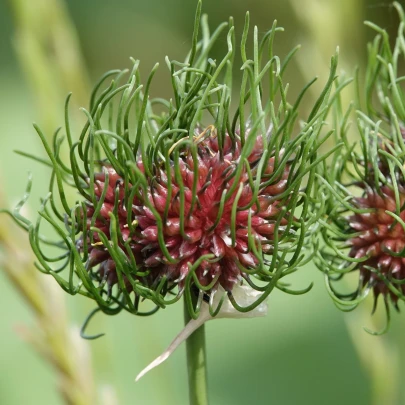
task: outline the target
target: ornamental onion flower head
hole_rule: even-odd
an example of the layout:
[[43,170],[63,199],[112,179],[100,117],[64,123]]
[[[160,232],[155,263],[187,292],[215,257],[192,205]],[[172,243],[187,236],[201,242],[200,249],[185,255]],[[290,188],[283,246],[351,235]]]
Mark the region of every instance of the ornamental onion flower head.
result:
[[[348,119],[350,111],[339,121],[338,128],[346,148],[335,155],[331,164],[324,172],[324,179],[320,178],[324,189],[330,196],[327,206],[327,220],[323,223],[323,237],[326,247],[317,256],[318,267],[326,272],[328,288],[337,306],[345,310],[354,309],[371,292],[374,296],[374,310],[379,296],[383,297],[389,321],[389,302],[398,309],[398,303],[405,300],[405,161],[404,157],[405,147],[405,92],[398,77],[399,71],[404,64],[405,50],[403,46],[405,21],[404,13],[399,3],[394,3],[399,13],[401,20],[396,43],[392,52],[387,32],[373,24],[367,23],[379,33],[368,49],[369,53],[365,83],[365,108],[359,107],[357,114],[357,130],[360,138],[358,146],[351,140],[348,131]],[[352,272],[357,272],[359,277],[356,289],[350,293],[339,293],[334,285]]]
[[[236,55],[234,28],[232,18],[210,34],[206,16],[201,19],[203,38],[199,39],[201,3],[199,3],[191,50],[184,63],[166,59],[173,95],[173,99],[151,98],[150,93],[152,80],[158,65],[153,68],[145,84],[141,84],[139,61],[133,60],[131,71],[109,71],[96,84],[87,110],[82,109],[87,121],[76,139],[73,135],[69,118],[69,95],[65,108],[65,143],[58,130],[50,146],[39,127],[35,126],[49,158],[45,162],[51,169],[49,194],[43,201],[37,222],[33,223],[22,217],[19,211],[25,199],[12,214],[16,221],[28,231],[39,270],[53,276],[63,289],[72,294],[82,294],[97,301],[98,309],[112,315],[123,309],[138,315],[149,315],[184,297],[191,316],[197,319],[204,299],[211,317],[219,313],[224,301],[239,312],[248,312],[260,306],[275,287],[290,293],[307,292],[290,290],[282,280],[312,258],[312,249],[307,249],[311,234],[317,231],[317,220],[323,209],[314,180],[318,165],[326,156],[318,157],[318,148],[326,138],[318,139],[327,111],[331,87],[335,78],[337,57],[332,58],[330,78],[307,119],[297,122],[298,109],[308,85],[292,105],[287,100],[287,87],[282,80],[288,62],[297,49],[293,50],[282,63],[273,52],[273,39],[280,30],[274,22],[272,29],[260,39],[256,26],[253,35],[253,56],[249,59],[246,47],[250,20],[247,13],[240,49],[242,79],[237,91],[232,85]],[[210,51],[216,40],[226,30],[227,52],[221,61],[210,60]],[[241,284],[258,291],[246,306],[232,291]],[[57,237],[55,241],[46,239],[40,234],[43,221],[51,225]],[[62,251],[54,257],[47,250],[48,244]],[[69,153],[68,163],[61,158],[66,145]],[[155,308],[144,310],[145,301],[153,302]],[[230,112],[235,105],[236,111],[232,117]],[[232,96],[240,94],[232,104]]]

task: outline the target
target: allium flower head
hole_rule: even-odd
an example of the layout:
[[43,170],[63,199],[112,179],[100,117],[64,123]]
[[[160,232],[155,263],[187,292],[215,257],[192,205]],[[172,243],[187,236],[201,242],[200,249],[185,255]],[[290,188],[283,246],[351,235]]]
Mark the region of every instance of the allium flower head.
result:
[[[395,280],[399,281],[405,279],[405,259],[402,255],[405,247],[405,231],[400,220],[405,221],[405,211],[401,210],[398,219],[388,213],[396,213],[396,203],[394,191],[387,186],[383,186],[379,193],[369,190],[364,197],[355,198],[355,203],[363,213],[359,212],[349,217],[349,226],[359,234],[353,236],[347,241],[352,247],[348,256],[357,259],[365,259],[359,265],[363,285],[368,285],[373,288],[376,300],[381,293],[385,296],[390,295],[392,301],[396,304],[399,298],[395,293],[390,291],[384,280]],[[405,202],[405,191],[400,189],[398,196],[401,208]],[[397,288],[403,294],[405,290],[405,285],[398,283]]]
[[[263,136],[254,137],[247,134],[247,141],[252,143],[242,165],[242,146],[239,139],[233,139],[225,132],[222,149],[219,148],[217,132],[213,126],[203,130],[198,129],[193,140],[196,153],[186,144],[179,149],[176,168],[172,160],[169,172],[161,167],[154,167],[155,175],[149,179],[146,193],[141,193],[133,198],[131,218],[134,230],[129,229],[127,212],[124,206],[118,207],[117,216],[119,231],[122,236],[122,249],[127,241],[141,271],[149,270],[153,279],[165,277],[170,283],[178,283],[182,289],[190,269],[200,258],[204,258],[195,270],[196,278],[201,285],[211,290],[220,285],[227,291],[231,291],[234,284],[242,279],[243,272],[258,267],[260,259],[249,247],[249,237],[265,253],[271,253],[273,237],[277,225],[281,234],[288,223],[288,212],[283,211],[278,198],[286,189],[290,165],[285,165],[282,173],[273,181],[267,182],[274,173],[275,157],[266,158]],[[95,175],[95,192],[100,201],[103,191],[107,188],[103,203],[94,225],[109,238],[110,213],[114,211],[115,195],[119,195],[118,202],[125,199],[124,181],[111,166],[104,168],[104,172]],[[105,277],[110,287],[118,282],[116,264],[96,232],[88,249],[89,253],[87,268],[97,267],[101,277]],[[159,242],[159,229],[152,206],[162,220],[161,238],[171,257],[167,258]],[[262,184],[254,202],[254,189],[249,182],[249,174]],[[87,231],[96,210],[91,204],[87,209]],[[124,275],[124,280],[128,289],[132,289],[129,280]],[[136,166],[144,173],[143,163],[139,161]],[[144,199],[150,200],[151,208],[145,206]],[[277,159],[282,160],[282,150]],[[79,246],[84,245],[80,239]],[[108,172],[108,184],[106,178]]]
[[[352,136],[347,125],[349,113],[342,117],[338,128],[346,148],[338,153],[320,179],[325,191],[329,196],[326,221],[322,222],[325,247],[322,253],[317,255],[317,263],[319,268],[326,272],[329,290],[338,306],[346,310],[351,310],[367,296],[369,292],[373,292],[376,306],[378,297],[382,296],[388,312],[390,301],[398,309],[398,302],[405,300],[405,166],[404,153],[405,91],[397,77],[397,73],[405,57],[403,46],[405,17],[399,4],[395,3],[402,20],[394,53],[390,50],[387,32],[370,24],[379,34],[369,48],[369,59],[365,85],[366,93],[366,105],[358,111],[357,129],[360,136],[359,146],[349,140]],[[358,272],[359,276],[358,287],[351,293],[338,292],[334,285],[351,272]]]
[[[151,98],[150,92],[155,66],[143,87],[141,83],[138,61],[133,60],[133,66],[124,84],[118,85],[127,72],[108,71],[94,89],[88,110],[82,109],[87,120],[77,139],[73,137],[69,117],[69,96],[66,105],[65,129],[69,162],[63,162],[62,155],[65,147],[57,131],[51,148],[37,126],[37,131],[45,146],[52,172],[48,197],[44,199],[38,222],[34,225],[19,214],[20,204],[12,215],[19,224],[29,230],[31,243],[41,271],[53,275],[61,286],[71,294],[79,293],[94,299],[102,311],[112,314],[124,309],[135,314],[146,315],[175,302],[184,296],[191,316],[197,319],[203,299],[208,303],[210,316],[215,316],[226,298],[238,311],[247,312],[259,306],[275,287],[294,294],[309,290],[292,291],[281,279],[308,261],[312,253],[306,254],[307,243],[317,228],[317,218],[323,211],[314,180],[318,164],[327,156],[317,157],[318,148],[326,138],[318,139],[328,107],[330,90],[335,78],[337,58],[333,58],[330,78],[308,118],[296,123],[298,108],[307,86],[294,104],[287,103],[287,86],[283,85],[282,77],[286,67],[273,52],[273,40],[278,29],[275,25],[260,41],[255,27],[252,59],[248,59],[246,47],[250,19],[247,15],[241,43],[242,75],[238,98],[234,106],[231,98],[236,49],[233,22],[223,24],[210,36],[206,17],[202,18],[202,39],[198,40],[199,7],[197,14],[197,25],[190,52],[184,64],[166,59],[174,99]],[[244,307],[232,294],[235,284],[245,284],[258,291],[255,301]],[[216,38],[227,28],[228,53],[218,62],[208,58]],[[51,224],[60,240],[53,242],[41,237],[41,219]],[[49,243],[64,252],[52,258],[47,250]],[[141,311],[140,306],[145,300],[154,302],[156,308]],[[115,76],[109,85],[104,84],[111,76]],[[67,187],[74,188],[69,198]],[[231,117],[231,106],[237,112]]]

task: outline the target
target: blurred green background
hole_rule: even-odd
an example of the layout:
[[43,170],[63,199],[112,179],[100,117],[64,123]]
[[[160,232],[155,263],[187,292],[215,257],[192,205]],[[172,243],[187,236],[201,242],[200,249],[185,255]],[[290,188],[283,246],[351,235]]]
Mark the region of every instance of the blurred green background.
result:
[[[298,289],[314,280],[316,286],[308,295],[294,297],[277,291],[269,297],[269,315],[265,319],[212,321],[207,326],[210,403],[217,405],[262,404],[295,405],[405,404],[405,394],[401,382],[404,336],[403,318],[395,316],[390,333],[382,337],[369,337],[362,329],[363,325],[372,327],[369,306],[352,314],[343,314],[335,308],[325,289],[322,275],[310,265],[290,279]],[[397,16],[387,1],[377,0],[205,0],[203,6],[212,28],[232,15],[240,38],[245,11],[250,10],[252,25],[258,25],[260,34],[267,31],[275,18],[287,30],[276,39],[276,51],[283,57],[298,43],[302,44],[301,50],[289,68],[286,81],[291,82],[290,95],[292,101],[306,81],[315,76],[325,79],[330,58],[339,44],[341,57],[340,69],[351,75],[355,65],[365,65],[366,43],[374,34],[362,24],[365,19],[372,20],[394,34],[398,24]],[[28,60],[35,49],[22,45],[19,30],[33,18],[41,29],[41,14],[46,15],[48,0],[0,0],[0,170],[1,192],[12,207],[24,193],[28,170],[34,174],[34,188],[26,213],[34,219],[39,198],[47,193],[48,169],[13,153],[16,148],[44,156],[39,140],[30,124],[34,121],[47,127],[63,124],[63,101],[68,91],[62,75],[41,83],[36,78],[38,74]],[[129,67],[129,56],[140,59],[144,78],[156,62],[162,63],[152,88],[152,96],[171,97],[169,76],[164,64],[164,56],[181,61],[189,49],[196,2],[192,0],[66,0],[65,5],[75,27],[91,85],[107,69]],[[182,305],[178,304],[145,319],[122,313],[115,317],[99,316],[90,326],[90,333],[106,332],[106,336],[90,343],[96,385],[101,397],[107,398],[110,386],[115,389],[118,404],[187,404],[185,348],[181,347],[167,362],[135,384],[134,379],[137,373],[167,346],[183,325]],[[53,368],[15,333],[22,324],[36,328],[32,313],[4,273],[0,271],[0,405],[64,404],[57,390],[58,379]],[[80,325],[94,305],[83,298],[66,296],[70,324]],[[66,58],[66,72],[74,72],[75,67],[69,68],[70,55],[62,43],[58,53]],[[211,55],[219,58],[226,44],[223,36]],[[76,81],[78,105],[88,89]],[[386,401],[377,403],[375,390],[388,390]],[[371,382],[378,377],[383,387],[378,388]],[[50,49],[48,55],[51,61],[54,50]],[[350,332],[359,346],[353,345]],[[54,283],[50,276],[46,282]]]

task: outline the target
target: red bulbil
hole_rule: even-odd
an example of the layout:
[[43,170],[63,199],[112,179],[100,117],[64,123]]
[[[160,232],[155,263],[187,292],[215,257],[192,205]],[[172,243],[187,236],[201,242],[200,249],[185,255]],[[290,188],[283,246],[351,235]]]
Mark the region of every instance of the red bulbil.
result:
[[[132,219],[135,230],[131,235],[127,222],[126,202],[122,203],[124,196],[124,182],[112,167],[104,167],[109,175],[109,183],[105,184],[105,173],[100,173],[95,176],[95,192],[99,199],[104,189],[108,187],[107,193],[99,215],[95,222],[95,226],[103,230],[109,239],[110,212],[114,210],[115,190],[119,189],[118,222],[124,240],[131,239],[129,244],[140,271],[150,270],[149,283],[165,275],[170,282],[182,285],[191,265],[203,255],[212,254],[216,257],[214,262],[204,260],[195,271],[201,285],[209,285],[214,278],[226,290],[231,290],[233,286],[240,278],[244,268],[254,269],[260,262],[249,247],[249,215],[251,219],[251,233],[256,244],[261,244],[263,253],[271,253],[271,242],[275,229],[275,223],[280,211],[279,202],[275,196],[285,191],[289,170],[288,165],[276,181],[258,190],[258,204],[254,204],[249,209],[243,208],[249,205],[254,194],[249,182],[248,173],[245,166],[232,194],[225,200],[220,218],[217,218],[223,193],[227,193],[235,180],[232,175],[243,162],[240,158],[241,146],[239,141],[232,142],[230,136],[226,135],[221,155],[218,145],[218,139],[212,136],[197,140],[198,171],[194,172],[193,156],[187,149],[181,150],[178,164],[181,174],[182,186],[176,179],[174,169],[171,173],[171,201],[167,203],[168,191],[167,173],[160,167],[155,167],[155,177],[150,179],[148,191],[144,198],[136,197],[132,203]],[[111,285],[117,282],[115,264],[95,232],[93,245],[89,246],[88,269],[100,264],[99,273]],[[264,152],[262,136],[259,136],[247,160],[252,176],[256,177],[258,162]],[[264,184],[275,169],[276,158],[272,157],[267,162],[264,167],[260,184]],[[150,203],[160,216],[163,224],[162,235],[160,235],[154,213],[147,207],[146,200]],[[169,261],[162,250],[159,241],[159,235],[163,238],[166,247],[174,263]],[[234,233],[232,231],[232,209],[236,198],[238,198]],[[180,190],[184,190],[184,206],[183,233],[181,218],[181,194]],[[88,227],[95,210],[91,205],[87,210]],[[197,176],[196,198],[193,203],[193,176]],[[280,224],[285,225],[288,219],[282,218]],[[137,165],[143,172],[143,164]]]
[[[376,299],[379,294],[390,295],[394,303],[399,299],[394,293],[390,292],[384,281],[377,273],[370,271],[367,267],[375,268],[385,277],[389,280],[405,280],[405,258],[394,255],[402,252],[405,246],[405,232],[403,226],[384,211],[396,212],[395,194],[389,187],[385,186],[381,188],[382,195],[372,192],[368,192],[365,197],[356,199],[358,207],[364,209],[370,208],[374,210],[370,213],[356,214],[349,218],[349,224],[353,231],[360,234],[348,241],[352,247],[349,255],[353,258],[360,258],[369,257],[364,261],[359,264],[363,285],[369,285],[373,287]],[[400,191],[400,206],[402,207],[405,202],[405,190]],[[405,284],[393,284],[399,291],[405,294]],[[405,210],[400,212],[400,218],[405,221]]]

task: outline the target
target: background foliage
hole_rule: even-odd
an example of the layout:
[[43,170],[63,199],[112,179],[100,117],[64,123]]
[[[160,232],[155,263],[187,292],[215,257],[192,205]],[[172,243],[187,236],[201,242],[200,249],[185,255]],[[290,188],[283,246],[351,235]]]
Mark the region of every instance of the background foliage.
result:
[[[81,68],[87,64],[91,84],[107,69],[129,67],[129,55],[139,59],[144,78],[156,62],[162,63],[152,87],[152,96],[170,97],[169,75],[164,67],[165,54],[181,61],[190,46],[196,2],[180,0],[122,0],[115,2],[104,0],[67,0],[65,4],[75,26],[84,61],[74,59],[66,42],[48,42],[44,56],[65,67],[64,71],[34,69],[42,64],[35,50],[35,42],[24,41],[24,26],[35,26],[28,36],[32,40],[46,32],[40,18],[61,19],[60,15],[47,15],[49,0],[3,0],[0,4],[0,161],[1,193],[10,205],[15,204],[24,191],[28,170],[33,171],[34,185],[28,213],[33,218],[40,197],[46,193],[47,169],[13,153],[13,149],[22,149],[43,156],[42,146],[31,125],[34,120],[49,130],[62,123],[64,96],[73,89],[77,105],[85,102],[87,75]],[[403,371],[398,365],[405,354],[401,344],[405,336],[402,317],[396,316],[389,334],[381,337],[370,337],[361,329],[363,325],[373,327],[374,323],[368,316],[370,307],[348,314],[342,314],[335,308],[324,287],[322,275],[312,265],[292,277],[297,288],[306,287],[309,281],[315,280],[315,287],[308,295],[295,297],[277,292],[270,296],[268,317],[249,320],[222,320],[208,323],[207,332],[210,397],[214,405],[256,403],[330,405],[344,403],[371,404],[397,404],[404,403],[405,395],[397,386],[398,378]],[[251,23],[259,26],[259,32],[267,32],[275,18],[287,30],[276,39],[276,50],[281,57],[299,42],[303,45],[287,73],[292,100],[309,78],[320,76],[319,87],[325,81],[330,57],[339,44],[341,57],[340,68],[351,74],[355,65],[362,66],[365,61],[366,43],[374,34],[362,24],[364,19],[372,20],[394,34],[398,23],[396,12],[383,0],[205,0],[203,7],[213,28],[232,14],[240,38],[246,9],[251,11]],[[165,348],[182,326],[182,306],[176,304],[150,318],[139,318],[123,313],[116,317],[99,316],[91,325],[89,333],[105,332],[106,336],[90,343],[96,390],[103,393],[105,404],[187,404],[185,352],[183,347],[169,361],[136,384],[132,381],[139,370]],[[21,339],[22,324],[33,325],[33,313],[10,283],[4,272],[0,272],[1,333],[0,338],[0,403],[5,405],[38,404],[63,404],[56,387],[57,379],[53,368]],[[70,324],[80,325],[93,306],[87,299],[66,296]],[[220,57],[226,46],[225,36],[212,53]],[[15,234],[23,247],[25,235]],[[115,403],[109,386],[113,386],[117,397]],[[55,25],[53,33],[57,37],[60,25]],[[371,382],[378,377],[381,387]],[[45,282],[53,283],[49,276]]]

